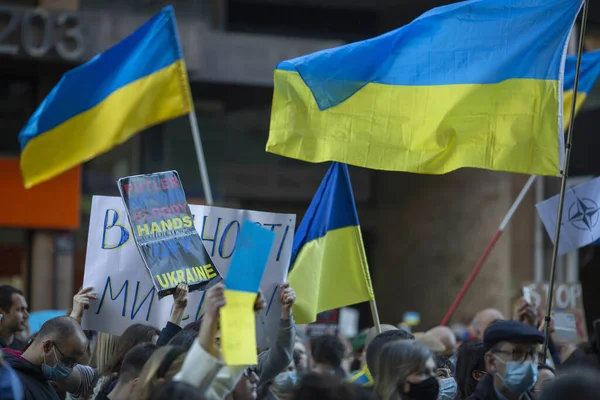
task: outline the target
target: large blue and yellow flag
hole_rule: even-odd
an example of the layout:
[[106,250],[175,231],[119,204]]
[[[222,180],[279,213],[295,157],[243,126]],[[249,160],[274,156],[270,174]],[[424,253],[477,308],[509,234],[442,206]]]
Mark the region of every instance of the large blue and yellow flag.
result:
[[166,7],[131,35],[108,50],[82,65],[66,73],[37,109],[19,135],[21,150],[21,167],[24,183],[27,188],[49,179],[122,143],[138,132],[157,124],[190,112],[192,105],[187,73],[179,42],[174,13],[172,7]]
[[296,323],[301,324],[315,322],[318,313],[370,300],[374,297],[355,204],[347,164],[332,163],[300,224],[294,239],[290,264],[292,268],[288,276],[289,284],[295,289],[297,300],[293,308]]
[[[600,49],[582,54],[579,82],[578,86],[577,101],[575,109],[576,115],[581,109],[589,93],[592,89],[600,75]],[[564,129],[567,130],[570,119],[570,111],[572,104],[576,70],[577,56],[572,55],[567,57],[565,67],[563,92],[564,114]]]
[[471,167],[540,175],[558,175],[563,163],[564,152],[562,94],[563,69],[568,37],[584,0],[471,0],[433,9],[406,26],[378,37],[301,57],[280,63],[274,73],[274,89],[269,140],[266,147],[269,152],[310,162],[338,161],[368,168],[429,174],[442,174],[464,167]]

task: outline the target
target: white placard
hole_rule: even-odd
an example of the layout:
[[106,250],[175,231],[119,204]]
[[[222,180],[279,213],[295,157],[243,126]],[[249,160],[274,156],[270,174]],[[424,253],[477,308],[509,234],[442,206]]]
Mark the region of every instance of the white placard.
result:
[[[168,296],[159,301],[154,287],[135,244],[122,200],[118,197],[94,196],[92,201],[84,280],[84,286],[92,286],[99,297],[84,314],[82,324],[84,329],[94,330],[119,335],[132,323],[147,323],[162,329],[168,320],[173,306],[173,296]],[[195,218],[195,226],[203,241],[206,249],[222,276],[226,276],[242,221],[248,219],[276,232],[276,239],[260,286],[268,305],[257,319],[257,338],[259,347],[266,347],[275,340],[281,315],[278,284],[285,281],[291,254],[295,224],[295,215],[190,205]],[[188,305],[182,322],[183,326],[200,318],[203,312],[204,292],[194,292],[189,295]]]

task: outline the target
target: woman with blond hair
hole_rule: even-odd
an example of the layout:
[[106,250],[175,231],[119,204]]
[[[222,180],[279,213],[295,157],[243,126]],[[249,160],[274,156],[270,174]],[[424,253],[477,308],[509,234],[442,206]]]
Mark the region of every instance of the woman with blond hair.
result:
[[436,376],[436,364],[430,350],[424,345],[414,341],[394,341],[385,345],[381,350],[376,361],[374,377],[374,388],[379,400],[436,400],[439,393],[439,386]]

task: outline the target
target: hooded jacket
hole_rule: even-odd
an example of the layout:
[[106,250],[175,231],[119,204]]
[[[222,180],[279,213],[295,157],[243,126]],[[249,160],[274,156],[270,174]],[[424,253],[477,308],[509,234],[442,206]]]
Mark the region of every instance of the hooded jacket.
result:
[[23,385],[24,393],[23,400],[61,400],[56,392],[42,373],[40,368],[32,364],[28,361],[22,358],[22,352],[10,349],[1,349],[4,353],[4,359],[13,369],[17,374]]

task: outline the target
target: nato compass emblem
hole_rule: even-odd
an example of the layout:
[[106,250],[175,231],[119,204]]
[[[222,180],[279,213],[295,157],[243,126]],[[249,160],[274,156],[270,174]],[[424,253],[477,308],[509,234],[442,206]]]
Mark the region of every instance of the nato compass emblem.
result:
[[598,205],[594,200],[587,198],[580,198],[576,195],[576,199],[570,206],[568,212],[568,222],[575,228],[580,230],[592,232],[592,229],[597,225],[600,215],[600,209]]

